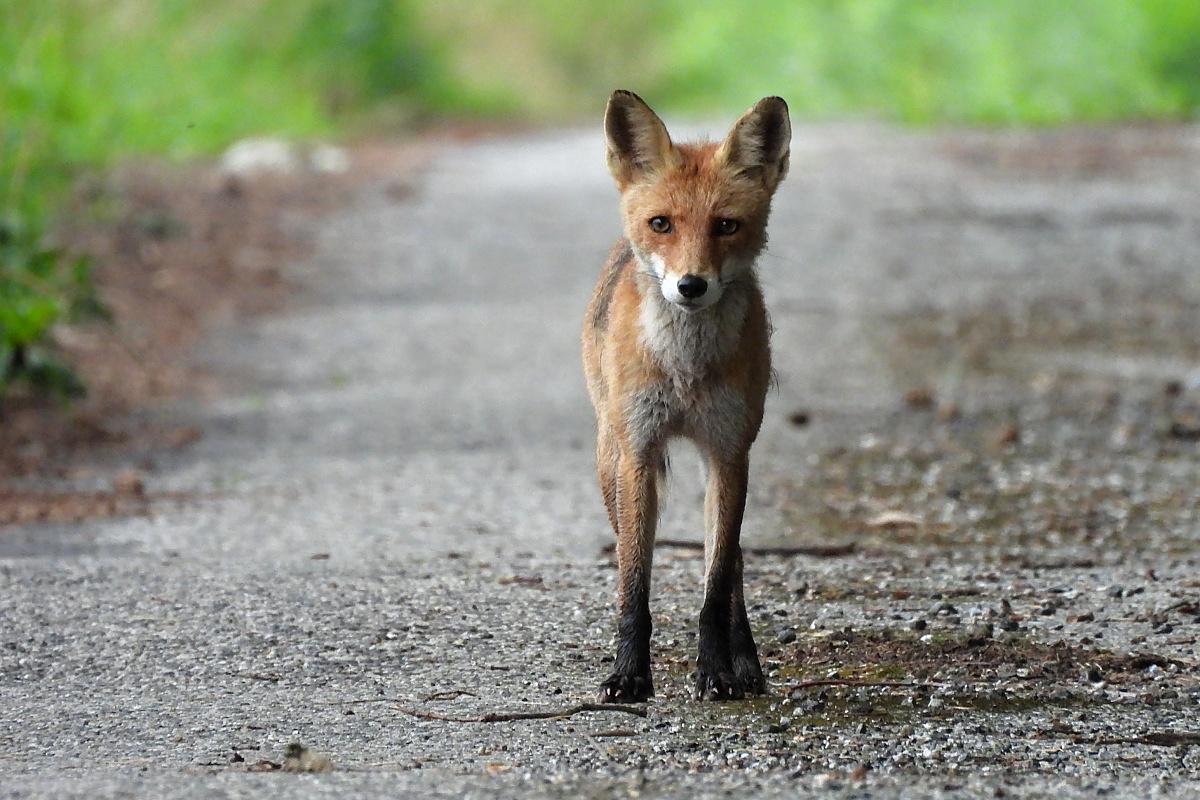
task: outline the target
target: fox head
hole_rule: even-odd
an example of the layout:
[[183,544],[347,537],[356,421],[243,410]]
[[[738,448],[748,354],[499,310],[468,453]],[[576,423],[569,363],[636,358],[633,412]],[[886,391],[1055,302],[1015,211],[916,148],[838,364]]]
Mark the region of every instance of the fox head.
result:
[[788,169],[791,131],[787,105],[780,97],[764,97],[738,120],[721,143],[675,144],[662,121],[637,95],[620,89],[610,96],[605,117],[606,161],[620,191],[625,233],[642,270],[655,279],[666,301],[690,313],[714,306],[728,287],[749,274],[766,241],[766,228],[772,196]]

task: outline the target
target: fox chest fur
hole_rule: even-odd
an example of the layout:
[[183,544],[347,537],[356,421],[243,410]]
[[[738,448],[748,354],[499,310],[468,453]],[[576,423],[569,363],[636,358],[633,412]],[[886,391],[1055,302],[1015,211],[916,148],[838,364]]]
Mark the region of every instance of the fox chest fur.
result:
[[593,301],[585,343],[588,385],[594,402],[607,408],[606,419],[620,427],[634,449],[657,449],[673,437],[684,437],[715,453],[736,451],[757,434],[770,375],[767,321],[758,284],[747,275],[726,290],[718,305],[696,312],[679,309],[662,297],[655,276],[642,266],[626,240],[615,246]]

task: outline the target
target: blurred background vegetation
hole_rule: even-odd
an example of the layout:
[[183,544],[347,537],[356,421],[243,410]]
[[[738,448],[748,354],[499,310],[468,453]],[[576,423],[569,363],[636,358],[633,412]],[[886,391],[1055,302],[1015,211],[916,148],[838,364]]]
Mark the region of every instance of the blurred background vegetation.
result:
[[611,88],[630,87],[666,111],[696,114],[734,113],[764,93],[784,95],[798,119],[869,118],[920,124],[945,123],[1047,125],[1074,122],[1193,119],[1200,107],[1200,2],[1190,0],[757,0],[300,0],[0,0],[0,388],[31,363],[31,345],[59,318],[96,305],[89,292],[87,259],[70,259],[47,246],[47,232],[73,175],[143,153],[179,157],[210,154],[239,138],[260,133],[305,138],[405,131],[437,118],[501,117],[535,121],[595,121]]

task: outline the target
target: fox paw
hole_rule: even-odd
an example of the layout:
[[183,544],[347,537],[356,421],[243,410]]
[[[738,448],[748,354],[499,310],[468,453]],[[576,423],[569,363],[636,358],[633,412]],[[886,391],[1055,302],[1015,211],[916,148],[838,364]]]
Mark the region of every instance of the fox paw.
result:
[[746,695],[767,695],[767,683],[757,657],[745,658],[735,657],[733,661],[733,671],[736,677],[740,682]]
[[652,680],[649,675],[625,675],[613,673],[601,685],[597,694],[597,701],[601,703],[642,702],[655,695]]
[[724,670],[711,672],[704,669],[697,669],[694,675],[696,695],[697,700],[723,701],[744,699],[745,689],[742,682],[733,672]]

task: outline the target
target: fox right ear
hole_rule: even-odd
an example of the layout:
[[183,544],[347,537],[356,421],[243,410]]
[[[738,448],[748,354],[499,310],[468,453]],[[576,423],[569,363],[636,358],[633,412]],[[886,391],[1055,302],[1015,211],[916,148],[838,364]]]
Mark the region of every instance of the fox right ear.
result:
[[662,121],[639,96],[629,91],[617,90],[609,98],[604,121],[606,140],[606,160],[609,170],[620,188],[624,189],[627,185],[676,161],[678,154]]
[[717,158],[740,173],[761,181],[773,192],[788,172],[791,129],[787,104],[781,97],[765,97],[757,103],[737,121],[718,150]]

